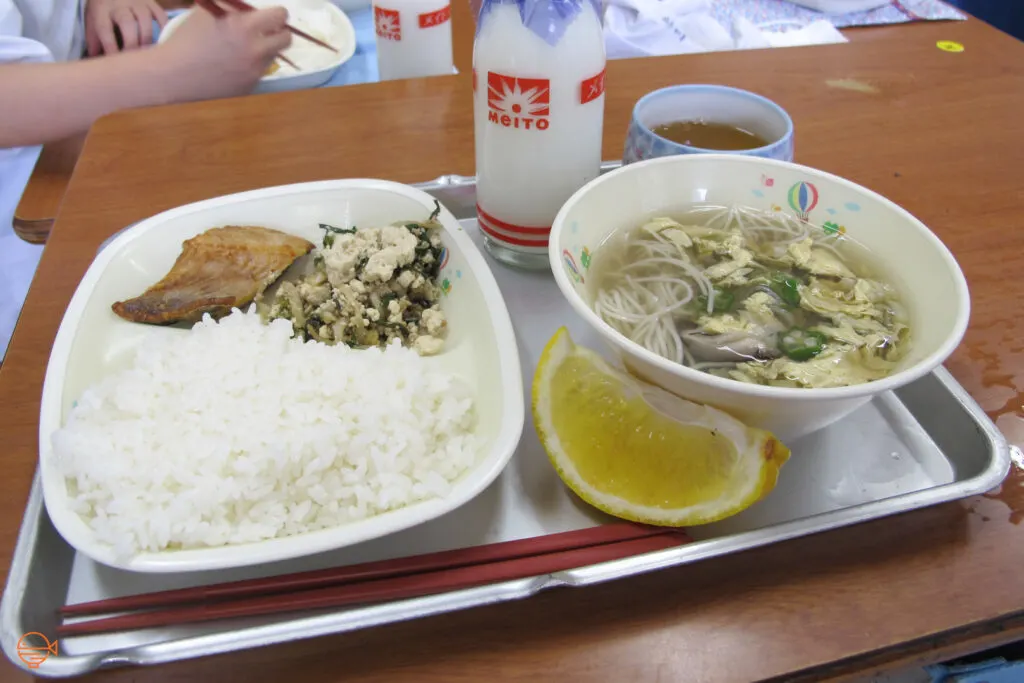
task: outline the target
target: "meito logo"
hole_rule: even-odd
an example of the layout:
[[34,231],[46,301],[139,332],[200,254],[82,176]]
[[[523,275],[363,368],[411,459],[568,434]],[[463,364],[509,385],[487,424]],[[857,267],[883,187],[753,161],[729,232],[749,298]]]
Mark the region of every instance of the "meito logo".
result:
[[376,36],[388,40],[397,41],[401,41],[401,28],[399,14],[397,10],[386,9],[381,7],[374,7]]
[[[18,657],[31,669],[36,669],[52,655],[58,655],[58,643],[56,640],[51,643],[46,636],[38,632],[30,632],[23,635],[19,640],[16,647]],[[42,641],[43,645],[37,645],[32,642],[34,636],[35,640]]]
[[580,100],[581,104],[585,104],[599,98],[605,91],[605,70],[602,70],[599,74],[591,78],[584,80],[581,85]]
[[451,10],[450,5],[439,10],[432,12],[418,15],[419,24],[420,28],[427,28],[441,25],[451,19]]
[[487,77],[488,91],[489,121],[507,128],[516,128],[545,130],[549,127],[550,105],[550,81],[546,79],[517,78],[489,71]]

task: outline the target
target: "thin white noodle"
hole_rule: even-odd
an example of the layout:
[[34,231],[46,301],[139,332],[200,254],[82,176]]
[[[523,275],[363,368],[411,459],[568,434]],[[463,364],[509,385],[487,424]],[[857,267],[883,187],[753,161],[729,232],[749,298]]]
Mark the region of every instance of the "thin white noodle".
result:
[[[710,314],[714,309],[715,288],[702,267],[694,259],[695,252],[663,234],[667,229],[678,229],[672,225],[658,225],[652,222],[623,237],[620,265],[609,279],[618,284],[598,291],[594,305],[595,313],[633,341],[666,358],[698,369],[709,370],[736,367],[730,362],[696,362],[677,323],[680,319],[693,333],[692,313],[678,314],[700,294],[707,298],[706,312]],[[789,245],[811,238],[815,247],[828,250],[845,263],[845,258],[835,246],[841,239],[787,213],[753,209],[740,206],[707,205],[693,209],[698,224],[715,231],[742,235],[756,250],[778,255],[785,253]],[[790,312],[777,311],[779,323],[789,327],[797,320]],[[738,332],[715,337],[718,342],[727,343],[744,338],[746,333]],[[769,265],[758,263],[756,258],[748,267],[760,270],[772,270]]]
[[661,264],[675,265],[679,267],[696,280],[702,291],[706,295],[710,294],[712,287],[710,280],[692,264],[675,259],[661,258],[650,258],[630,264],[631,269],[642,265]]
[[732,218],[733,221],[740,230],[741,232],[745,232],[745,227],[743,222],[741,219],[741,212],[737,211]]
[[686,357],[686,349],[678,330],[674,324],[669,328],[673,341],[675,349],[675,356],[671,359],[680,364],[685,363]]
[[637,323],[642,322],[652,317],[649,313],[646,313],[643,307],[637,305],[631,308],[624,304],[620,290],[614,290],[612,294],[616,300],[614,301],[609,301],[613,296],[607,294],[603,291],[598,294],[597,304],[601,309],[603,314],[614,318],[622,322],[631,323]]
[[635,310],[645,310],[645,308],[633,294],[620,288],[618,292],[621,296],[623,300],[634,306]]

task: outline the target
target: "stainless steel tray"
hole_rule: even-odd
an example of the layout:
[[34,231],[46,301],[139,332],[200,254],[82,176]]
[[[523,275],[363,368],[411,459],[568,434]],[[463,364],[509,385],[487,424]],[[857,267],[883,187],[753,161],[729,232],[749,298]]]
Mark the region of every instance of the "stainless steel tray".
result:
[[[841,422],[792,444],[793,454],[775,491],[765,500],[729,520],[691,530],[695,543],[647,555],[558,573],[422,598],[357,608],[115,634],[61,639],[56,656],[51,656],[33,673],[49,677],[70,676],[117,665],[160,663],[351,630],[528,596],[553,586],[582,586],[714,557],[985,492],[1003,481],[1010,463],[1008,445],[987,416],[943,368],[896,392],[883,395]],[[76,554],[55,531],[46,514],[38,481],[33,486],[0,609],[0,637],[5,654],[18,666],[27,668],[17,655],[17,640],[27,632],[55,635],[58,609],[62,604],[326,567],[533,536],[596,525],[610,521],[569,495],[550,466],[530,424],[511,464],[492,486],[466,506],[420,527],[361,545],[304,559],[236,570],[168,575],[141,575],[110,569]],[[567,325],[576,341],[603,350],[603,344],[565,304],[549,274],[517,271],[491,262],[517,330],[526,387],[545,343],[560,325]],[[481,243],[475,220],[475,179],[447,175],[421,187],[437,197],[464,223],[466,231]]]

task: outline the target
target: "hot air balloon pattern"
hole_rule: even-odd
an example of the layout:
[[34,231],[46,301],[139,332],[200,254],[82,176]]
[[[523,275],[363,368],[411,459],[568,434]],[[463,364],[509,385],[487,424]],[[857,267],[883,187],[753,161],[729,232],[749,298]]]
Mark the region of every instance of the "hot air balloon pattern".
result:
[[819,198],[819,194],[816,188],[813,184],[807,182],[801,181],[791,187],[788,194],[788,201],[790,206],[797,214],[802,221],[806,222],[811,211],[816,207]]
[[574,281],[582,285],[585,281],[582,273],[578,267],[575,259],[570,251],[567,249],[563,251],[563,259],[566,265],[567,272]]

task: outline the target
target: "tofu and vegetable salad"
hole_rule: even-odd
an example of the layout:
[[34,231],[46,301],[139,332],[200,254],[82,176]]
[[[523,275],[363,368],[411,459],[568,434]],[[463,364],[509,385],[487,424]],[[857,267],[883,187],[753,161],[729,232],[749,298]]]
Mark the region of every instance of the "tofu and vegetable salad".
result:
[[439,208],[424,221],[369,228],[339,228],[324,224],[319,225],[325,232],[321,246],[313,251],[313,271],[298,281],[282,283],[267,314],[268,319],[288,319],[302,338],[331,344],[340,343],[359,348],[385,345],[397,339],[422,355],[434,355],[442,349],[447,322],[438,304],[442,291],[436,280],[441,266],[443,249],[437,221]]

